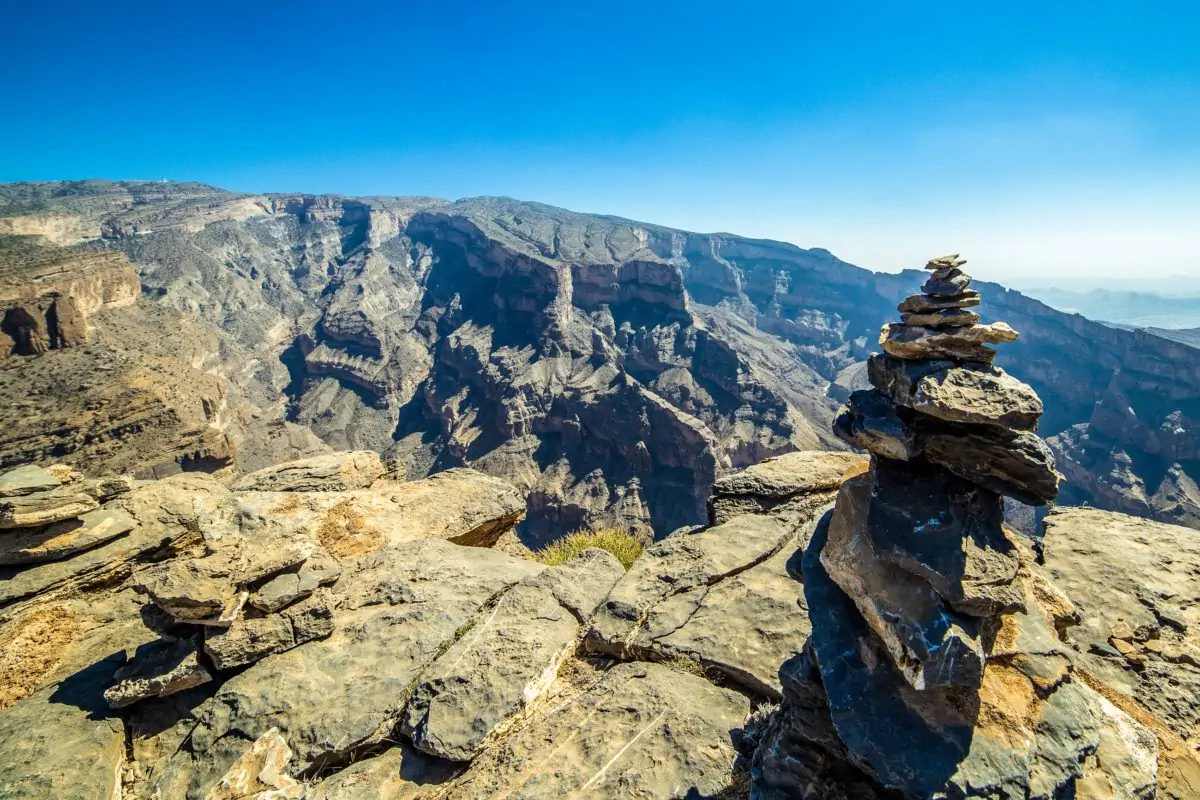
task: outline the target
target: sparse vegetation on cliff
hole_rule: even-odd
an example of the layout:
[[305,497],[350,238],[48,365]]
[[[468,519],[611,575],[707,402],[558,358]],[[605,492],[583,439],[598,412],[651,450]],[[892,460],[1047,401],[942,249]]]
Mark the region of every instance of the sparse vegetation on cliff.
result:
[[644,550],[644,542],[626,530],[618,528],[607,528],[594,531],[577,531],[569,534],[536,551],[537,560],[549,566],[555,566],[567,562],[584,550],[590,548],[600,548],[613,554],[627,571]]

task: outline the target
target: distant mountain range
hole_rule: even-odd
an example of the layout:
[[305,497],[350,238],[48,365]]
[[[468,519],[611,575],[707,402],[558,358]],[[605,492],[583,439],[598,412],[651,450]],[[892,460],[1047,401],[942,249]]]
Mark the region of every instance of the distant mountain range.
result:
[[[879,329],[925,278],[924,272],[876,273],[841,261],[827,251],[725,234],[703,234],[503,198],[348,197],[300,194],[243,195],[196,183],[83,181],[0,186],[0,465],[67,462],[89,473],[153,477],[190,470],[242,472],[330,449],[371,449],[403,464],[410,478],[467,465],[517,484],[529,501],[521,537],[535,544],[576,528],[614,524],[660,535],[703,522],[714,482],[728,472],[785,452],[843,447],[830,430],[837,406],[862,385],[865,359],[878,348]],[[1125,330],[1059,311],[1017,291],[979,281],[982,320],[1011,322],[1021,340],[1002,348],[997,362],[1038,391],[1047,406],[1040,424],[1068,481],[1059,498],[1200,527],[1200,349],[1144,330]],[[1124,325],[1200,327],[1200,301],[1091,292],[1060,298],[1057,304]],[[1145,317],[1170,303],[1180,318]]]
[[[1078,313],[1095,320],[1138,328],[1183,329],[1200,327],[1200,284],[1193,295],[1173,294],[1155,292],[1097,289],[1082,291],[1050,287],[1043,287],[1023,289],[1024,293],[1066,313]],[[1178,283],[1178,289],[1187,289],[1197,281]]]

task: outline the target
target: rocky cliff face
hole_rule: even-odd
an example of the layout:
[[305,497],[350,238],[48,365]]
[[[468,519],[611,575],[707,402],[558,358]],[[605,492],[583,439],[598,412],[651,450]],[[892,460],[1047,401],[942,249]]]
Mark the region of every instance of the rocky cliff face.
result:
[[[729,470],[796,449],[842,446],[827,433],[835,406],[863,384],[869,345],[902,291],[902,279],[855,268],[822,251],[725,235],[703,235],[503,199],[350,198],[300,195],[239,195],[195,184],[85,182],[11,185],[0,190],[0,224],[39,248],[81,239],[70,251],[127,257],[137,271],[146,300],[177,316],[170,329],[205,329],[215,344],[204,358],[170,358],[209,375],[208,407],[227,409],[203,423],[228,439],[225,455],[180,437],[174,458],[163,451],[139,466],[144,433],[127,424],[105,439],[105,457],[160,472],[165,462],[210,468],[251,468],[323,447],[371,449],[405,461],[414,475],[466,464],[517,483],[530,499],[524,533],[532,542],[584,525],[608,522],[663,535],[679,526],[700,523],[712,483]],[[1023,376],[1047,400],[1043,426],[1069,480],[1063,496],[1186,523],[1193,518],[1195,465],[1180,433],[1150,447],[1128,427],[1092,419],[1116,372],[1138,421],[1155,430],[1189,430],[1200,367],[1200,353],[1062,315],[1015,293],[994,291],[992,306],[1026,334],[998,364],[1021,363]],[[94,444],[67,415],[54,424],[71,443],[53,455],[85,463]],[[48,452],[40,441],[6,451],[11,464]],[[1117,481],[1106,479],[1123,453],[1131,464]],[[167,413],[200,422],[193,411]]]
[[[406,482],[373,451],[317,455],[244,474],[231,484],[194,472],[145,482],[128,476],[85,478],[64,464],[0,472],[0,799],[162,800],[752,797],[882,798],[940,795],[941,781],[961,791],[947,797],[1065,796],[1185,800],[1200,791],[1193,694],[1200,558],[1190,530],[1088,509],[1057,509],[1036,559],[1017,533],[1013,550],[971,560],[970,596],[939,594],[956,620],[998,600],[1002,624],[989,638],[983,688],[933,686],[936,674],[925,670],[925,690],[890,670],[890,652],[806,553],[823,552],[833,500],[880,481],[865,457],[839,452],[795,452],[723,476],[710,499],[708,526],[674,533],[650,547],[626,569],[608,551],[591,549],[552,567],[530,558],[512,536],[527,505],[516,487],[469,468]],[[858,669],[834,683],[811,653],[826,652],[830,636],[859,637],[842,660]],[[922,511],[916,492],[893,499],[890,512]],[[832,692],[855,682],[864,689],[850,697]],[[859,757],[863,734],[880,746]]]

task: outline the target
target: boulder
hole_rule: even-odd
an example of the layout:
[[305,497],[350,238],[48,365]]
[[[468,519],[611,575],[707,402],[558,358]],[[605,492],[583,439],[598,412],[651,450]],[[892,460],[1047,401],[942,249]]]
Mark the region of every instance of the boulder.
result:
[[717,479],[712,490],[716,496],[746,494],[777,499],[790,497],[797,494],[836,490],[847,475],[863,471],[869,460],[857,454],[825,451],[801,451],[770,458],[737,472]]
[[1035,433],[1025,432],[1013,434],[997,429],[975,426],[951,430],[947,428],[932,430],[922,435],[924,457],[964,479],[1029,505],[1042,506],[1056,498],[1061,477],[1055,469],[1053,453]]
[[563,662],[574,652],[581,622],[589,617],[625,570],[614,556],[602,550],[588,549],[569,562],[528,578],[506,592],[488,612],[425,671],[411,696],[402,730],[417,748],[428,754],[455,761],[468,761],[475,757],[488,739],[508,726],[519,712],[534,704],[549,690]]
[[846,405],[841,408],[833,424],[834,433],[846,443],[891,460],[906,461],[919,457],[921,450],[920,441],[913,428],[898,413],[895,404],[879,390],[862,390],[852,393]]
[[839,494],[835,511],[828,528],[828,539],[819,556],[823,569],[853,602],[869,628],[878,636],[897,669],[914,689],[925,690],[940,687],[976,688],[981,680],[985,658],[978,620],[954,611],[936,592],[927,581],[881,558],[875,551],[869,529],[869,502],[872,492],[872,476],[868,474],[846,481]]
[[632,663],[614,666],[591,687],[505,739],[502,745],[483,754],[462,777],[449,786],[447,796],[467,800],[508,797],[536,800],[567,797],[609,799],[677,797],[716,797],[731,786],[736,755],[729,732],[741,727],[750,709],[748,700],[737,693],[714,686],[705,679],[652,664]]
[[308,597],[320,587],[333,584],[340,577],[342,570],[336,561],[322,549],[318,549],[298,567],[291,567],[270,578],[249,596],[248,602],[251,606],[264,613],[274,613],[297,601]]
[[306,800],[418,800],[422,797],[428,797],[428,787],[446,783],[458,770],[458,766],[445,760],[432,758],[406,745],[400,744],[372,757],[357,761],[344,769],[309,786]]
[[204,650],[217,670],[229,670],[251,664],[273,654],[284,652],[312,640],[329,636],[334,630],[333,601],[327,590],[319,590],[304,600],[265,617],[245,618],[232,621],[228,628],[212,627],[205,633]]
[[76,517],[98,508],[99,503],[90,495],[71,487],[62,487],[49,490],[13,496],[0,501],[0,530],[19,528],[36,528]]
[[168,696],[212,681],[212,676],[198,659],[196,645],[186,638],[173,641],[158,640],[139,647],[130,663],[115,672],[114,677],[118,682],[103,693],[110,708],[119,709],[148,698]]
[[128,513],[138,522],[138,526],[128,534],[76,554],[71,558],[28,566],[0,567],[0,606],[40,593],[65,590],[69,587],[104,580],[106,576],[126,575],[131,565],[149,553],[161,552],[189,536],[196,536],[198,526],[193,501],[223,494],[226,490],[210,476],[202,473],[187,473],[140,486],[127,495],[116,500],[115,506]]
[[1014,430],[1033,431],[1043,411],[1042,402],[1033,389],[995,366],[970,364],[958,366],[946,361],[914,362],[882,355],[873,355],[868,362],[868,371],[872,384],[897,404],[947,422],[992,425]]
[[795,499],[810,498],[814,507],[830,502],[839,484],[847,476],[867,468],[868,458],[856,454],[822,451],[800,451],[769,459],[718,479],[707,502],[709,525],[717,525],[743,514],[762,514],[789,503]]
[[977,617],[989,617],[1021,607],[1024,597],[1020,587],[1012,585],[1019,567],[1016,547],[1003,531],[1003,508],[999,495],[922,464],[896,464],[880,460],[875,466],[865,530],[875,556],[926,581],[955,611]]
[[50,472],[35,465],[26,465],[0,474],[0,499],[16,497],[39,492],[50,491],[60,486],[61,481]]
[[701,665],[707,673],[760,697],[778,701],[781,691],[779,667],[806,641],[810,628],[802,584],[795,578],[797,549],[803,549],[817,521],[827,509],[827,505],[815,510],[799,535],[764,562],[708,586],[667,598],[647,615],[644,636],[638,640],[637,650],[648,659],[666,661],[681,659]]
[[42,530],[25,531],[0,536],[0,565],[30,564],[58,559],[90,549],[127,533],[136,526],[136,522],[129,514],[118,508],[103,508],[82,514],[79,518],[55,523]]
[[992,363],[997,351],[985,345],[1016,341],[1019,335],[1005,323],[999,322],[986,325],[974,325],[942,330],[907,326],[896,323],[885,324],[878,341],[886,353],[895,357],[910,360],[943,359],[987,363]]
[[272,728],[254,741],[207,795],[205,800],[302,800],[306,795],[305,786],[288,775],[286,769],[291,757],[291,750],[277,729]]
[[318,456],[286,462],[255,471],[236,480],[231,487],[234,491],[273,491],[314,492],[345,491],[366,488],[386,474],[387,470],[378,453],[371,451],[351,451]]

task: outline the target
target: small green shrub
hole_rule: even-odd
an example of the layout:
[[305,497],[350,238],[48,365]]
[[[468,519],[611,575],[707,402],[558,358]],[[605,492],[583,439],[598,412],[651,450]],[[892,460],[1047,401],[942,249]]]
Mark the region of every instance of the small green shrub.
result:
[[644,545],[641,539],[626,530],[618,528],[607,528],[594,531],[576,531],[565,536],[536,551],[535,556],[539,562],[552,566],[562,564],[572,559],[585,549],[592,548],[599,548],[607,551],[614,555],[627,571],[644,550]]

